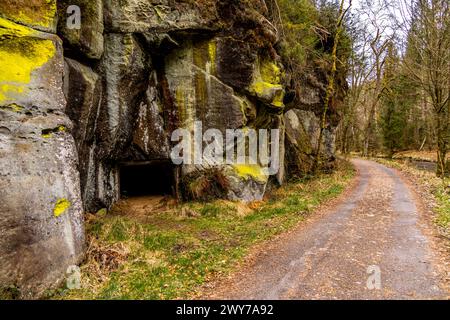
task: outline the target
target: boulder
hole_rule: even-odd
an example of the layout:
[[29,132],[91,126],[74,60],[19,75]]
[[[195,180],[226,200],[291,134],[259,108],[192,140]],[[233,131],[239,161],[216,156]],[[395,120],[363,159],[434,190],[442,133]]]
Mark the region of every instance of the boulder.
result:
[[259,165],[235,165],[227,167],[228,192],[227,197],[230,200],[248,203],[263,200],[265,193],[269,177]]
[[[216,37],[209,39],[187,40],[165,58],[165,74],[173,101],[179,113],[180,126],[193,131],[195,122],[200,121],[203,125],[202,130],[217,129],[225,136],[227,129],[243,129],[247,128],[266,129],[282,128],[283,124],[279,115],[283,108],[282,70],[275,62],[266,57],[259,56],[248,46],[226,37]],[[258,166],[230,166],[186,165],[183,169],[183,178],[185,196],[196,199],[205,199],[217,197],[231,200],[248,202],[261,200],[265,192],[269,177],[258,173],[263,170]],[[277,177],[281,183],[284,179],[284,173],[281,169]],[[280,152],[284,153],[284,146],[280,146]],[[212,188],[202,188],[210,184]],[[246,174],[238,174],[241,170]]]
[[78,150],[82,149],[81,143],[92,143],[95,138],[95,133],[102,93],[102,84],[101,79],[98,74],[94,72],[91,68],[71,59],[65,58],[64,92],[67,102],[65,112],[74,123],[73,135],[78,145]]
[[[0,64],[2,68],[0,75],[0,105],[5,106],[12,104],[18,105],[22,108],[29,108],[33,106],[39,106],[40,111],[51,110],[63,111],[65,104],[64,96],[61,89],[62,85],[62,47],[59,39],[54,35],[37,31],[33,29],[14,23],[6,19],[0,18]],[[39,68],[39,74],[33,72]]]
[[223,37],[217,39],[217,77],[226,84],[234,88],[241,89],[250,87],[251,83],[252,83],[255,71],[255,66],[258,56],[257,51],[251,43],[237,40],[231,37]]
[[264,196],[269,179],[269,177],[264,169],[258,165],[209,165],[205,164],[201,166],[199,165],[184,166],[183,169],[182,187],[185,198],[200,201],[209,201],[219,198],[248,203],[262,200]]
[[0,64],[2,68],[0,75],[0,234],[0,295],[7,295],[12,292],[20,298],[30,298],[42,295],[46,289],[56,286],[63,280],[68,267],[80,263],[84,253],[84,222],[78,168],[78,158],[74,140],[71,134],[72,123],[64,113],[65,101],[62,89],[63,77],[63,62],[61,42],[56,36],[36,31],[0,18]]

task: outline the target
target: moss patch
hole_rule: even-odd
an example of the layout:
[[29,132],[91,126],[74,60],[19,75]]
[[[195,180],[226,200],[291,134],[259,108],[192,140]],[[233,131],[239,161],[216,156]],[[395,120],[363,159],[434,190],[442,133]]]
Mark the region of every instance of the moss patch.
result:
[[271,105],[280,108],[284,107],[283,101],[284,99],[284,93],[282,85],[276,85],[266,82],[262,81],[258,81],[253,83],[252,90],[258,97],[265,99],[270,100]]
[[216,64],[217,56],[217,45],[216,41],[212,39],[212,40],[203,41],[199,43],[195,43],[193,47],[193,63],[198,67],[204,71],[212,75],[216,75],[217,63]]
[[186,99],[184,91],[182,87],[178,87],[176,90],[176,104],[178,108],[179,117],[182,123],[188,120],[188,115],[187,108],[188,104],[186,101]]

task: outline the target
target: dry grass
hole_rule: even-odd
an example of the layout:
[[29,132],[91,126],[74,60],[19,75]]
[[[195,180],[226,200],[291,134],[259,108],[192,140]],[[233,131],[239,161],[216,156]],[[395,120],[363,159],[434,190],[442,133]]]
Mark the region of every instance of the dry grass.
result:
[[127,216],[124,212],[116,212],[103,215],[90,217],[87,223],[89,238],[89,248],[86,261],[82,266],[82,289],[75,290],[62,289],[52,297],[59,299],[186,299],[195,295],[197,289],[210,279],[229,274],[238,263],[242,261],[252,247],[294,227],[323,203],[340,195],[354,175],[353,167],[347,163],[341,167],[334,174],[321,175],[309,180],[293,182],[273,192],[265,201],[252,203],[248,205],[226,201],[199,202],[189,203],[169,209],[165,212],[156,212],[148,211],[144,214]]
[[411,158],[412,160],[425,161],[433,162],[437,162],[437,151],[403,151],[405,152],[400,152],[395,155],[393,159],[398,159]]
[[82,271],[93,276],[92,278],[97,280],[99,284],[103,283],[109,279],[108,275],[112,272],[116,271],[127,259],[131,251],[131,250],[125,243],[105,244],[94,237],[90,236],[89,239],[89,243],[86,255],[87,258]]

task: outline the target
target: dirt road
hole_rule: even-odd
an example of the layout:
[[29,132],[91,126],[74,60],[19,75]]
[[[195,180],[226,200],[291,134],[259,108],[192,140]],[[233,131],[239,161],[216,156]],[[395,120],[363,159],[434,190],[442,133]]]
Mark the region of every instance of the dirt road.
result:
[[426,223],[421,211],[422,206],[414,191],[402,180],[396,171],[370,161],[353,160],[359,172],[357,186],[339,203],[327,209],[316,218],[272,243],[255,257],[254,261],[227,280],[213,288],[214,292],[210,298],[219,299],[436,299],[449,297],[449,292],[444,287],[445,272],[450,272],[442,263],[442,257],[437,257],[433,249],[430,225]]

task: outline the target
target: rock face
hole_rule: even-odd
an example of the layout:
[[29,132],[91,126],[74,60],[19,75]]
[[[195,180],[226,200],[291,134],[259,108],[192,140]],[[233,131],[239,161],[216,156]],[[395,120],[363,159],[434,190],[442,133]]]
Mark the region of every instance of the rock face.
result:
[[[18,288],[21,297],[35,296],[63,279],[68,266],[78,263],[83,255],[84,242],[83,211],[94,213],[103,208],[111,208],[122,196],[132,196],[132,190],[153,194],[174,195],[181,200],[219,198],[249,202],[263,199],[267,186],[272,183],[281,184],[291,175],[307,173],[318,137],[320,109],[323,104],[324,78],[307,81],[294,100],[286,97],[286,73],[275,48],[279,38],[271,19],[277,14],[270,11],[264,0],[201,0],[60,0],[0,1],[0,178],[0,288]],[[245,132],[261,129],[280,129],[279,137],[272,138],[271,144],[279,143],[280,169],[271,177],[263,170],[261,161],[251,164],[173,164],[170,155],[175,143],[171,139],[172,133],[180,127],[194,134],[197,122],[202,124],[201,133],[214,129],[225,136],[228,130],[241,129]],[[323,153],[331,165],[334,158],[334,125],[333,121],[325,134]],[[127,186],[130,171],[142,172],[142,178]],[[81,15],[80,26],[73,23],[78,11]],[[291,111],[284,108],[289,101]]]
[[[77,153],[74,140],[71,134],[72,124],[64,112],[66,102],[62,91],[63,79],[63,54],[61,41],[54,35],[37,31],[0,17],[0,64],[2,68],[0,75],[0,269],[0,292],[6,294],[10,291],[15,292],[21,297],[28,298],[40,294],[48,288],[58,284],[69,266],[78,264],[83,256],[84,242],[83,210],[80,194]],[[36,25],[26,18],[23,24]],[[41,1],[46,5],[49,1]]]
[[[311,172],[313,164],[315,160],[315,154],[318,147],[319,136],[321,129],[321,117],[312,112],[299,109],[291,109],[285,115],[286,137],[287,144],[286,161],[287,172],[291,175],[298,175],[307,174]],[[335,161],[335,149],[336,126],[329,124],[323,132],[321,147],[321,157],[323,170],[332,169]]]
[[150,0],[146,1],[140,0],[111,0],[105,2],[105,25],[107,32],[116,33],[142,33],[151,32],[160,33],[185,30],[190,31],[194,30],[201,31],[211,29],[217,29],[219,26],[219,20],[217,16],[217,0],[190,1],[176,0]]
[[[110,207],[120,198],[123,190],[121,175],[124,167],[139,165],[151,170],[152,164],[164,162],[171,168],[164,176],[173,181],[170,192],[183,199],[221,197],[234,200],[251,201],[262,200],[269,178],[258,174],[261,168],[248,167],[239,169],[229,165],[193,165],[173,166],[170,157],[172,147],[171,136],[174,130],[182,128],[192,131],[196,122],[203,122],[203,132],[209,129],[217,129],[225,136],[227,129],[279,129],[283,127],[284,90],[283,83],[284,77],[282,65],[273,47],[278,40],[277,31],[269,21],[270,13],[263,1],[255,0],[244,2],[207,0],[203,1],[153,1],[145,0],[106,1],[102,7],[99,1],[85,1],[77,0],[77,4],[92,25],[84,26],[77,32],[66,28],[67,10],[72,1],[60,1],[60,15],[58,32],[66,44],[67,54],[76,59],[80,56],[91,58],[78,60],[66,59],[65,93],[68,98],[67,113],[76,125],[74,132],[82,165],[80,169],[84,209],[91,212]],[[103,50],[93,50],[99,46],[100,38],[92,35],[103,29]],[[98,27],[101,19],[96,18],[101,10],[104,14],[104,27]],[[223,177],[221,185],[217,185],[217,172]],[[216,188],[206,188],[209,180]],[[102,85],[98,93],[98,77]],[[102,52],[101,57],[93,52]]]
[[284,117],[286,133],[285,138],[286,153],[285,162],[286,174],[290,176],[301,176],[313,173],[317,150],[320,150],[320,169],[327,171],[333,170],[336,160],[336,149],[335,144],[337,128],[340,122],[340,116],[339,111],[345,99],[347,89],[346,70],[338,70],[335,82],[335,93],[330,99],[326,117],[326,122],[322,134],[322,142],[319,149],[318,143],[322,125],[326,92],[328,80],[327,68],[313,60],[309,69],[297,82],[291,82],[286,89],[292,96],[286,106]]
[[[103,30],[104,32],[103,15],[103,5],[102,1],[68,0],[58,0],[58,11],[61,17],[58,24],[58,29],[64,40],[64,44],[67,51],[71,50],[81,54],[90,59],[100,59],[103,53],[104,47]],[[79,29],[74,25],[78,22],[80,23]],[[80,14],[79,21],[76,20],[78,12]]]

